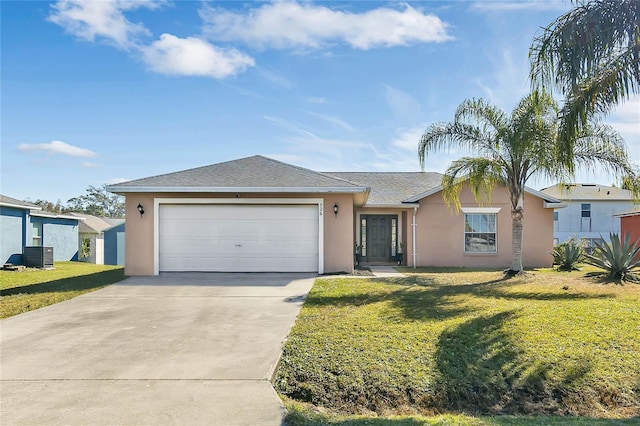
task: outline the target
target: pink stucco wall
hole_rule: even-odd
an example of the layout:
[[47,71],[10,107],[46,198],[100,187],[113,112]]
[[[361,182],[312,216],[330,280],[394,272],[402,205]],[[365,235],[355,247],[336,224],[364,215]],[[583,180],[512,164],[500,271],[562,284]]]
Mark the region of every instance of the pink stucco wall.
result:
[[[197,193],[188,194],[180,193],[155,194],[143,193],[132,193],[126,195],[126,209],[127,225],[126,229],[125,274],[130,275],[154,275],[154,198],[229,198],[231,194],[219,194]],[[354,245],[353,228],[353,194],[286,194],[276,197],[272,194],[242,194],[243,198],[324,198],[324,272],[351,272],[353,268],[353,249]],[[145,213],[141,218],[137,208],[138,203],[144,206]],[[333,211],[334,204],[338,204],[340,212],[336,216]]]
[[[506,193],[502,188],[493,192],[491,207],[501,207],[497,221],[498,234],[497,238],[498,252],[494,254],[464,254],[464,215],[454,211],[445,204],[439,192],[420,201],[416,216],[417,266],[456,266],[498,268],[509,268],[511,260],[511,225],[510,204]],[[324,202],[324,272],[351,272],[353,268],[353,251],[357,232],[355,222],[355,212],[367,214],[397,214],[401,221],[404,261],[407,266],[412,266],[412,223],[413,208],[401,209],[378,209],[354,208],[353,194],[284,194],[280,197],[275,197],[271,194],[241,194],[246,198],[322,198]],[[126,194],[126,250],[125,271],[126,275],[154,275],[154,193]],[[526,194],[524,208],[524,233],[523,262],[525,267],[548,267],[552,265],[553,235],[553,209],[544,209],[542,199]],[[228,198],[230,194],[159,194],[157,198]],[[469,190],[464,190],[461,196],[462,207],[479,207]],[[145,209],[145,214],[141,217],[137,210],[139,202]],[[338,216],[333,213],[334,203],[339,205]]]
[[[511,210],[508,194],[505,189],[499,188],[492,192],[490,207],[502,208],[497,215],[497,254],[472,254],[464,252],[464,214],[454,210],[446,205],[440,193],[434,194],[420,201],[417,217],[417,266],[462,266],[467,267],[506,268],[510,267],[512,252]],[[552,265],[553,235],[553,209],[545,209],[541,198],[526,194],[524,202],[523,263],[524,267],[548,267]],[[464,189],[460,195],[461,207],[488,207],[477,203],[469,189]]]

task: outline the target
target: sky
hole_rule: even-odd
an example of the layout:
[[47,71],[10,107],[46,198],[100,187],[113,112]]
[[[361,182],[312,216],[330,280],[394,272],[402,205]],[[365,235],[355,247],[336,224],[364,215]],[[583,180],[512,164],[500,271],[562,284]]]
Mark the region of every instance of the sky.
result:
[[[532,39],[556,18],[571,8],[570,1],[374,1],[275,1],[64,0],[58,1],[1,1],[0,193],[17,199],[63,201],[83,194],[89,185],[98,186],[187,169],[259,154],[317,171],[420,171],[417,148],[421,134],[432,123],[452,120],[456,107],[467,98],[484,98],[509,113],[530,90],[528,52]],[[605,119],[624,136],[631,159],[640,165],[640,97],[633,97],[620,105]],[[454,151],[427,156],[424,170],[440,172],[463,153]],[[598,170],[578,172],[577,181],[611,185],[614,178]],[[539,179],[528,183],[537,190],[554,183]]]

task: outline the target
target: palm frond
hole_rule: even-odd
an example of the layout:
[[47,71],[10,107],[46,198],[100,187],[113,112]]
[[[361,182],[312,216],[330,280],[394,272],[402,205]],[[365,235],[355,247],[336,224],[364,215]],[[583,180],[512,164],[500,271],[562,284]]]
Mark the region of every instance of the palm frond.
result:
[[501,109],[487,102],[483,99],[467,99],[457,109],[454,116],[454,121],[460,123],[468,123],[478,127],[484,133],[492,135],[494,140],[500,137],[500,133],[508,126],[508,117]]
[[599,168],[618,176],[634,176],[634,170],[629,160],[625,142],[620,136],[611,126],[597,122],[590,122],[586,128],[582,129],[575,143],[574,150],[574,164],[589,170]]
[[491,135],[472,125],[453,121],[448,123],[435,123],[428,127],[421,137],[418,150],[421,167],[424,168],[425,159],[428,153],[444,151],[455,148],[460,149],[468,149],[488,155],[494,155],[494,143]]
[[[632,50],[640,43],[640,3],[636,0],[592,0],[578,6],[558,18],[543,30],[542,34],[534,39],[529,54],[531,64],[530,77],[535,87],[559,87],[562,92],[566,94],[576,89],[584,77],[597,75],[602,65],[620,52]],[[627,76],[638,81],[640,74],[632,74]],[[640,66],[636,60],[631,66],[637,71]]]
[[459,194],[466,183],[469,186],[476,200],[480,201],[485,200],[489,205],[491,201],[491,192],[494,187],[499,184],[505,184],[504,168],[500,162],[493,159],[482,157],[464,157],[452,162],[445,172],[442,183],[443,198],[448,205],[459,211],[460,207]]

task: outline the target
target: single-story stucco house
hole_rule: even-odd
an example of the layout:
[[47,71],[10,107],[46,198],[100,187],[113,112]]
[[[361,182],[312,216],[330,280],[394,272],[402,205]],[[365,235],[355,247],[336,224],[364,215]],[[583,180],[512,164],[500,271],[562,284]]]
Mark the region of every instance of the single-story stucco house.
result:
[[[317,172],[260,156],[251,157],[112,185],[107,190],[125,196],[127,216],[125,274],[130,275],[149,275],[174,271],[289,271],[326,273],[351,272],[354,268],[354,249],[360,248],[363,264],[396,264],[399,252],[403,253],[402,264],[412,266],[506,267],[510,266],[512,238],[510,205],[507,192],[501,187],[492,192],[490,205],[478,205],[468,188],[460,194],[461,212],[456,212],[444,203],[440,187],[442,175],[428,172],[389,173],[383,172]],[[525,211],[523,259],[525,267],[547,267],[552,265],[553,235],[553,210],[558,200],[534,190],[527,190],[524,201]]]
[[99,217],[82,213],[72,212],[71,216],[82,218],[83,220],[79,227],[78,261],[97,264],[118,265],[124,265],[124,247],[125,219]]
[[34,246],[53,247],[53,261],[77,260],[78,252],[78,225],[83,219],[69,215],[42,211],[39,206],[2,195],[0,195],[0,260],[3,264],[8,263],[19,265],[23,264],[24,247]]

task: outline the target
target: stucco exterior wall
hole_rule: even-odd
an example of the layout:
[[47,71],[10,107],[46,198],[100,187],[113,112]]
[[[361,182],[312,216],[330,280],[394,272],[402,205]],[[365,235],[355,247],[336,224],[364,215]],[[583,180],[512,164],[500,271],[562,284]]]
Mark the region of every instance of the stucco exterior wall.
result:
[[[417,215],[417,266],[446,266],[492,268],[507,268],[511,265],[512,247],[512,234],[510,204],[507,191],[501,188],[492,193],[490,207],[500,208],[497,218],[497,253],[464,253],[464,212],[457,213],[445,204],[440,192],[421,200]],[[526,194],[524,202],[523,263],[524,267],[551,267],[553,257],[549,254],[553,249],[553,210],[544,208],[542,199]],[[460,195],[461,207],[488,207],[489,205],[478,205],[469,189],[464,189]]]
[[622,217],[620,218],[621,228],[621,238],[626,238],[626,235],[630,235],[630,241],[640,241],[640,214],[635,214],[637,215]]
[[[125,263],[125,275],[154,275],[154,199],[153,194],[138,193],[140,194],[128,194],[125,198],[125,215],[128,226],[126,227],[125,250],[126,254]],[[142,216],[138,212],[137,207],[139,203],[144,206],[145,212]]]
[[[355,244],[353,232],[354,215],[353,196],[350,194],[329,194],[321,196],[324,200],[324,261],[325,273],[340,272],[346,272],[350,273],[353,271],[354,261],[353,251]],[[339,207],[339,211],[337,215],[333,214],[333,206],[337,203]]]
[[24,227],[26,211],[21,209],[17,209],[4,206],[0,208],[0,261],[3,264],[9,262],[15,264],[22,264],[22,248],[24,244]]
[[[54,261],[63,261],[78,260],[78,220],[40,217],[31,216],[31,223],[42,223],[42,246],[53,247],[54,253]],[[26,240],[31,242],[31,235],[29,235]]]
[[[154,275],[154,198],[234,198],[234,194],[188,193],[165,193],[161,194],[141,193],[130,193],[125,196],[125,205],[127,222],[125,244],[125,275]],[[324,272],[351,272],[353,268],[353,249],[354,245],[353,228],[353,196],[349,194],[284,194],[277,196],[273,194],[255,193],[257,194],[241,194],[239,198],[322,198],[324,202],[323,222],[324,230]],[[137,209],[138,203],[144,207],[145,212],[142,218]],[[339,211],[336,216],[333,211],[334,204],[338,204]]]

